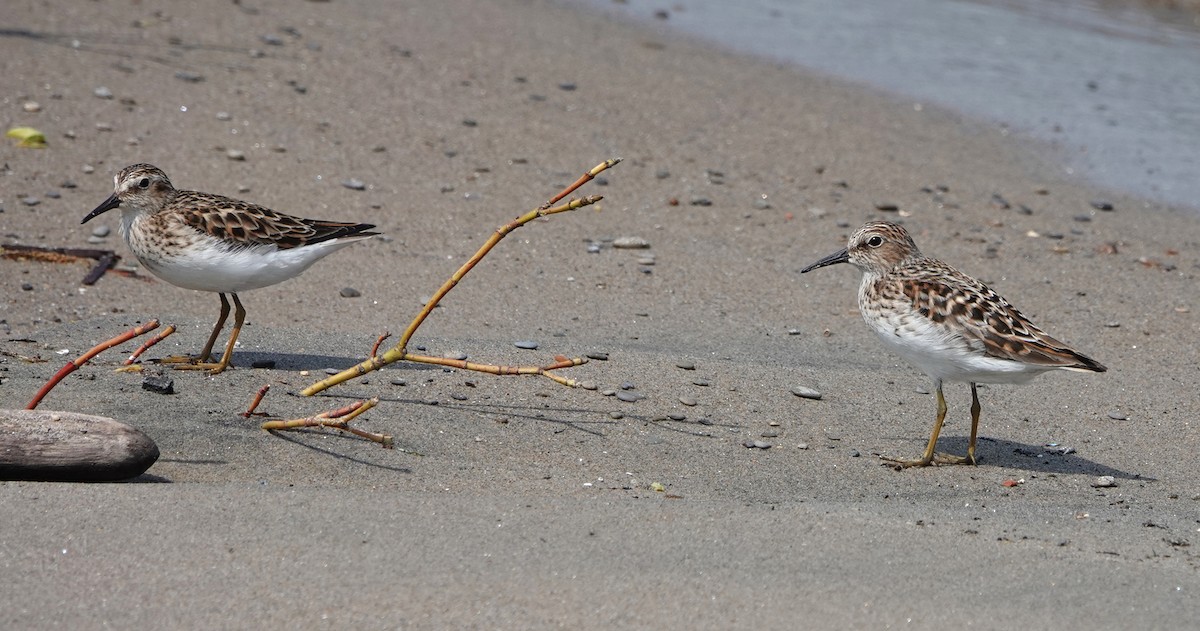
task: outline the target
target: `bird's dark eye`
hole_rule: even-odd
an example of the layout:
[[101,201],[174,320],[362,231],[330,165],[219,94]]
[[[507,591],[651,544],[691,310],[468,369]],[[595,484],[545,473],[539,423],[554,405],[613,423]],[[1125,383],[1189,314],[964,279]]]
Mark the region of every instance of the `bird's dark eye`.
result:
[[142,189],[147,189],[150,185],[150,180],[148,177],[144,177],[138,181],[138,187]]
[[876,235],[871,237],[867,241],[867,245],[874,248],[882,245],[884,240],[881,236]]

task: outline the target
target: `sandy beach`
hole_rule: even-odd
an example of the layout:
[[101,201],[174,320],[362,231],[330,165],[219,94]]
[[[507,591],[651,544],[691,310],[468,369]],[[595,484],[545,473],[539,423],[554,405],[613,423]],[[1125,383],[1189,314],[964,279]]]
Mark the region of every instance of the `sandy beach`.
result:
[[[333,254],[297,279],[241,295],[249,314],[229,373],[172,372],[174,395],[143,390],[142,374],[113,371],[137,341],[105,353],[60,384],[38,408],[111,416],[150,434],[163,455],[141,479],[115,485],[0,482],[0,562],[9,583],[0,593],[0,627],[19,628],[931,628],[1176,629],[1200,618],[1200,483],[1197,472],[1200,221],[1196,215],[1064,177],[1050,149],[963,116],[544,0],[193,3],[18,1],[8,3],[0,51],[3,124],[43,130],[44,150],[1,143],[0,244],[113,249],[123,259],[93,286],[80,285],[89,264],[0,259],[0,408],[22,408],[55,370],[93,345],[153,317],[180,329],[147,357],[199,351],[219,311],[215,295],[176,288],[139,270],[117,231],[118,211],[81,226],[79,220],[112,192],[112,174],[137,161],[159,165],[178,187],[238,197],[298,216],[373,223],[383,235]],[[1042,327],[1108,366],[1106,375],[1049,374],[1026,386],[983,386],[979,466],[893,471],[877,457],[919,455],[935,415],[928,378],[883,349],[856,312],[857,272],[845,265],[799,275],[804,266],[841,247],[852,230],[871,218],[902,220],[923,250],[986,282]],[[485,364],[542,364],[557,356],[607,356],[562,372],[598,390],[411,364],[395,365],[309,398],[294,392],[365,357],[381,332],[400,333],[432,293],[501,225],[541,203],[599,161],[625,159],[578,192],[605,196],[598,205],[534,222],[510,235],[452,292],[412,339],[431,355],[458,352]],[[369,397],[381,399],[356,425],[395,436],[396,450],[329,430],[270,434],[240,415],[261,385],[272,386],[260,409],[279,419],[306,416]],[[948,383],[943,450],[964,453],[970,431],[968,386]],[[642,398],[628,403],[602,393],[625,386]],[[648,249],[613,248],[620,237],[644,238]],[[821,392],[819,401],[792,394],[799,385]]]

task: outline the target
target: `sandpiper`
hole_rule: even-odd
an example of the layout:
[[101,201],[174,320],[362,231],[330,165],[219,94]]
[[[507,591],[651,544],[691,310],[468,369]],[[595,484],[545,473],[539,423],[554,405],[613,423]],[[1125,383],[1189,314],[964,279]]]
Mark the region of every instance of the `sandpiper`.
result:
[[[299,275],[319,259],[354,242],[375,236],[372,224],[348,223],[299,218],[224,196],[176,189],[162,170],[150,164],[137,164],[125,167],[114,176],[114,193],[82,219],[82,224],[116,207],[122,210],[120,233],[143,266],[160,278],[179,287],[218,293],[221,303],[220,316],[202,352],[194,358],[184,358],[179,368],[208,370],[215,375],[229,367],[233,349],[246,315],[237,293],[270,286]],[[236,308],[234,325],[220,362],[213,362],[212,349],[231,309],[225,295],[230,294]]]
[[[931,464],[976,464],[975,450],[980,411],[976,383],[1024,383],[1043,372],[1059,369],[1089,372],[1106,372],[1106,367],[1042,331],[1003,298],[981,282],[958,271],[943,262],[923,256],[904,227],[890,222],[876,221],[866,223],[851,235],[847,247],[807,266],[802,273],[830,265],[848,262],[863,271],[857,302],[863,318],[886,346],[930,376],[936,391],[937,414],[933,430],[923,455],[916,459],[884,458],[900,467],[927,466]],[[942,391],[943,381],[968,382],[972,390],[972,428],[966,457],[939,454],[934,450],[948,409]]]

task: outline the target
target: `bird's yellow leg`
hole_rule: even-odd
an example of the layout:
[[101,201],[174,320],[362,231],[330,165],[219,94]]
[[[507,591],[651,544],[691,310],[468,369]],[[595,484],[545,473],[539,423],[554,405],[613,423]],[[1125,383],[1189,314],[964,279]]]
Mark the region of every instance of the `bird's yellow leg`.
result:
[[212,360],[211,352],[230,311],[230,306],[224,294],[220,292],[221,309],[218,319],[202,352],[196,356],[172,356],[161,359],[158,363],[175,364],[185,364],[185,366],[177,366],[176,369],[195,369],[189,367],[206,364],[215,365],[211,364]]
[[[231,293],[235,307],[235,321],[224,352],[219,362],[206,362],[181,365],[175,368],[182,370],[208,370],[210,375],[216,375],[226,370],[231,364],[232,353],[244,322],[246,312],[236,293]],[[221,319],[218,324],[222,326],[228,311],[228,305],[223,294],[221,295],[223,306]],[[213,338],[209,340],[211,345],[217,334],[214,330]]]
[[942,383],[938,379],[936,386],[937,415],[928,444],[921,458],[917,459],[903,459],[884,456],[884,460],[901,468],[918,467],[928,466],[934,463],[935,455],[942,456],[934,452],[944,421],[947,412],[947,408],[942,389]]

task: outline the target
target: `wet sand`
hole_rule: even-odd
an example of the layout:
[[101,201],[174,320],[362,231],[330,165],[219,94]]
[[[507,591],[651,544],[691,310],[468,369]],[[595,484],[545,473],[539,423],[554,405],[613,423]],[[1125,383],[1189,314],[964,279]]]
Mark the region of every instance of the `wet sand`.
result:
[[[78,221],[112,191],[111,174],[134,161],[158,164],[179,187],[231,195],[297,215],[377,224],[386,235],[333,254],[296,280],[242,295],[250,316],[228,374],[173,373],[174,395],[143,391],[140,375],[112,372],[136,343],[112,350],[62,383],[40,407],[112,416],[148,432],[163,454],[144,477],[127,485],[0,483],[0,563],[12,578],[0,595],[0,623],[13,628],[346,626],[535,628],[930,627],[1176,628],[1199,615],[1196,547],[1200,491],[1195,472],[1198,221],[1187,213],[1060,178],[1044,148],[1003,135],[999,129],[864,88],[704,47],[550,3],[456,0],[395,9],[389,2],[268,2],[212,7],[95,2],[13,3],[0,54],[6,126],[31,125],[45,131],[50,146],[36,151],[3,144],[3,243],[115,249],[129,263],[113,212],[82,227]],[[1023,387],[984,387],[979,466],[892,471],[876,456],[919,454],[935,412],[926,377],[883,350],[856,314],[857,272],[845,266],[798,275],[867,218],[902,218],[924,250],[987,282],[1043,327],[1109,366],[1106,375],[1051,374]],[[113,273],[84,289],[86,266],[0,259],[5,295],[0,326],[0,408],[21,408],[61,363],[134,324],[154,317],[181,329],[149,355],[198,351],[218,311],[216,297]],[[381,331],[401,332],[423,302],[500,224],[537,205],[594,164],[617,155],[626,160],[580,192],[606,196],[600,204],[517,230],[456,288],[412,340],[432,354],[459,351],[482,363],[543,363],[555,355],[608,354],[566,373],[609,390],[629,382],[644,398],[634,403],[549,382],[400,364],[310,399],[287,394],[363,358]],[[270,435],[238,415],[261,385],[273,385],[261,410],[288,419],[379,396],[360,426],[395,435],[397,450],[325,431]],[[967,387],[951,384],[943,450],[963,452],[969,430]],[[649,250],[613,249],[611,238],[643,237]],[[795,385],[820,390],[820,401],[793,396]],[[95,223],[112,234],[88,244]]]

